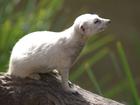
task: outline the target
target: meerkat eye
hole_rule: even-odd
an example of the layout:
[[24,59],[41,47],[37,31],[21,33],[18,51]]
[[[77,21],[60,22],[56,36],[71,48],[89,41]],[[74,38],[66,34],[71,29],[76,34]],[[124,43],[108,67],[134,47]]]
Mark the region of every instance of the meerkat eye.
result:
[[98,19],[95,19],[94,22],[94,24],[98,24],[102,22]]

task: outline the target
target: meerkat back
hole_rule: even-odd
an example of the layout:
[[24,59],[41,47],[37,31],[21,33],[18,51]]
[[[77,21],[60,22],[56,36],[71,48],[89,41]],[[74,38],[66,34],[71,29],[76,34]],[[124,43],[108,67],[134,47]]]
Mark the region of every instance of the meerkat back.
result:
[[29,72],[33,72],[32,69],[41,62],[43,63],[42,60],[44,59],[40,59],[38,58],[43,58],[44,53],[48,52],[46,50],[48,49],[43,49],[43,48],[47,48],[48,45],[48,48],[49,48],[51,44],[55,43],[57,40],[57,35],[52,32],[44,31],[40,31],[42,32],[34,32],[27,35],[23,37],[17,42],[13,48],[12,52],[11,53],[10,62],[9,67],[8,74],[17,75],[21,77],[25,77],[29,74],[31,73]]

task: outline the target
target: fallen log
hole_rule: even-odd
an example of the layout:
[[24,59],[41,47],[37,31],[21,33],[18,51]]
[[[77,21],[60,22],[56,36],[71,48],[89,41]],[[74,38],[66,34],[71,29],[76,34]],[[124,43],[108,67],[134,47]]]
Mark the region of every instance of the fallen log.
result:
[[3,74],[0,74],[0,105],[124,105],[120,103],[103,97],[95,94],[83,89],[76,85],[72,85],[75,87],[73,88],[77,88],[78,92],[77,94],[69,93],[64,91],[62,87],[61,88],[60,76],[56,75],[48,74],[41,74],[41,80],[33,80],[28,78],[24,79],[23,79],[16,77]]

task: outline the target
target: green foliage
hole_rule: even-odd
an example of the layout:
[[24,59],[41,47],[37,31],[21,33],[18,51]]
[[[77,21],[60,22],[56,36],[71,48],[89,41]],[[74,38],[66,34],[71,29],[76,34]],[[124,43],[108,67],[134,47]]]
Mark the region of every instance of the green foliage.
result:
[[[129,66],[128,61],[127,61],[125,53],[121,43],[120,42],[116,42],[117,46],[116,48],[118,51],[119,58],[121,62],[122,69],[124,72],[123,79],[110,89],[110,90],[103,92],[102,87],[98,82],[100,82],[96,79],[96,75],[93,72],[91,68],[92,66],[101,60],[108,55],[109,55],[110,59],[111,57],[112,64],[116,70],[120,69],[120,67],[116,58],[114,54],[109,47],[110,46],[106,47],[105,45],[110,42],[113,41],[114,38],[110,36],[106,36],[101,38],[96,41],[94,39],[94,43],[90,43],[93,44],[92,49],[89,50],[88,48],[90,45],[83,50],[87,50],[88,51],[83,51],[82,56],[90,54],[90,53],[96,51],[94,50],[100,49],[94,55],[94,57],[92,54],[92,57],[88,57],[82,62],[79,65],[76,69],[75,72],[72,73],[71,80],[75,81],[76,80],[81,77],[83,73],[87,72],[88,75],[91,82],[99,94],[104,95],[107,97],[112,97],[112,98],[125,90],[128,91],[131,95],[133,100],[129,101],[129,103],[136,105],[140,105],[139,99],[138,92],[136,88],[135,80],[133,78],[130,67]],[[95,48],[94,45],[97,45]],[[111,77],[110,79],[112,79]]]
[[88,70],[86,70],[90,80],[93,85],[95,85],[95,87],[100,95],[104,95],[103,94],[100,87],[94,74],[93,75],[93,70],[89,67],[88,63],[84,65],[85,67],[84,68]]
[[131,91],[132,97],[134,101],[134,103],[132,104],[139,105],[140,105],[140,102],[138,94],[136,87],[135,80],[133,78],[130,67],[129,66],[128,61],[127,61],[125,53],[121,43],[119,42],[117,42],[117,46],[118,52],[120,56],[121,62],[123,66],[123,69],[125,73],[125,75],[127,79],[129,88],[130,88],[129,91]]
[[[129,63],[128,65],[127,57],[124,51],[124,48],[120,42],[116,42],[116,37],[115,39],[113,35],[104,35],[104,33],[101,33],[101,35],[96,35],[91,38],[81,54],[79,58],[78,62],[74,67],[71,74],[70,79],[73,81],[78,81],[78,79],[82,77],[86,74],[88,76],[83,78],[88,78],[89,81],[84,81],[84,85],[90,84],[91,88],[91,90],[107,97],[124,101],[124,99],[128,103],[136,105],[140,105],[140,100],[138,95],[138,91],[136,87],[136,81],[133,77],[131,71]],[[55,18],[54,17],[63,6],[63,0],[32,0],[34,1],[28,0],[0,0],[0,35],[0,71],[5,71],[8,67],[8,63],[11,49],[19,38],[28,33],[33,31],[42,30],[50,30],[52,26],[52,24]],[[112,71],[110,71],[105,68],[101,71],[98,71],[94,69],[94,73],[93,70],[94,66],[101,63],[102,62],[106,63],[105,59],[109,59],[108,58],[110,59],[109,66],[113,66]],[[56,25],[53,29],[59,28],[59,22],[64,22],[61,24],[65,24],[66,17],[60,17],[62,18],[57,17],[57,21]],[[117,50],[116,52],[112,49],[110,45],[113,45],[114,49]],[[127,98],[129,99],[124,98],[129,94],[132,94]],[[68,15],[67,18],[69,17]]]
[[[129,66],[128,61],[127,61],[125,53],[121,43],[120,42],[116,42],[117,46],[116,49],[118,50],[118,54],[121,62],[122,69],[124,72],[124,78],[109,90],[104,92],[102,92],[102,86],[99,84],[97,78],[96,80],[96,76],[93,72],[91,68],[91,66],[95,64],[104,58],[105,56],[110,55],[109,57],[111,57],[112,63],[116,69],[116,70],[120,69],[120,68],[115,56],[109,47],[102,47],[104,46],[109,42],[113,41],[113,40],[113,38],[106,38],[102,37],[104,38],[97,40],[97,42],[94,39],[94,44],[92,43],[93,44],[92,48],[94,49],[90,50],[87,48],[84,49],[88,51],[83,51],[83,54],[87,54],[87,55],[94,51],[98,49],[100,49],[99,51],[94,54],[94,56],[87,58],[82,62],[79,64],[78,68],[76,68],[75,72],[72,73],[71,80],[75,81],[76,80],[85,72],[87,72],[88,75],[91,82],[99,94],[104,95],[107,97],[112,97],[112,98],[120,93],[125,90],[128,91],[131,95],[132,100],[128,102],[131,104],[138,105],[140,105],[140,102],[137,89],[136,87],[135,80],[133,78],[130,67]],[[99,47],[94,48],[95,43],[99,43],[98,42],[98,40],[101,46],[96,45]],[[105,42],[105,39],[112,39],[112,40],[106,40]],[[103,39],[104,39],[104,41],[100,41]],[[108,37],[110,36],[106,36],[104,37]]]
[[5,71],[5,70],[7,67],[8,62],[10,53],[11,50],[16,41],[23,35],[36,30],[48,30],[51,25],[53,18],[54,14],[59,10],[63,2],[63,0],[50,0],[52,1],[46,0],[39,1],[37,0],[32,1],[22,0],[10,0],[12,1],[6,0],[1,0],[0,5],[0,27],[1,27],[0,30],[1,34],[0,35],[0,67],[1,71]]

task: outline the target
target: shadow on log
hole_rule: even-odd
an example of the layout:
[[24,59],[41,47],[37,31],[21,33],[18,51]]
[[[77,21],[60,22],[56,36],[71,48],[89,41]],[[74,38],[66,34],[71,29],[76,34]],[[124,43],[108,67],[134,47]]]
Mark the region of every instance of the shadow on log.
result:
[[117,102],[92,93],[81,88],[75,85],[72,85],[78,90],[78,94],[74,94],[65,92],[61,86],[60,79],[60,77],[55,75],[56,76],[49,74],[42,74],[41,76],[41,80],[23,79],[15,77],[2,74],[0,74],[0,105],[124,105],[122,104]]

